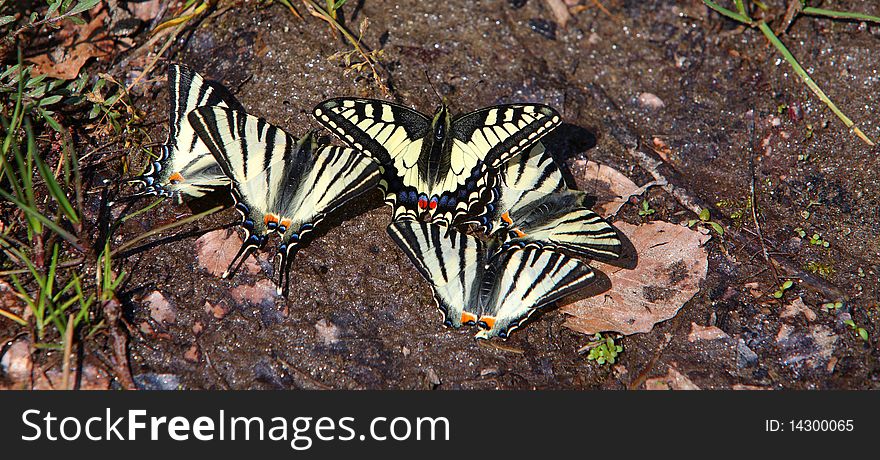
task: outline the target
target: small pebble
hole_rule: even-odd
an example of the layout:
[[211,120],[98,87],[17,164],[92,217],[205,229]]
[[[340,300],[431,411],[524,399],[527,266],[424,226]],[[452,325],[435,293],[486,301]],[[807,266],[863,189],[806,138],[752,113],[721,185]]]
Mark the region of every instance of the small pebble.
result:
[[657,110],[661,109],[665,107],[664,101],[654,94],[647,92],[643,92],[638,96],[638,100],[639,104],[646,108],[653,110]]
[[556,40],[556,31],[557,27],[554,22],[539,18],[533,18],[528,21],[528,25],[532,30],[545,38],[552,40]]

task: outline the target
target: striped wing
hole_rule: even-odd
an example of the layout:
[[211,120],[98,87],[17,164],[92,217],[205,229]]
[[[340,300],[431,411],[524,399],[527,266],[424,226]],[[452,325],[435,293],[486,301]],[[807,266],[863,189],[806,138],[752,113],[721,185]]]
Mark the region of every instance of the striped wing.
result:
[[515,249],[503,252],[494,258],[487,271],[483,281],[480,315],[477,324],[483,329],[477,333],[477,338],[488,339],[495,337],[506,338],[532,314],[539,309],[591,284],[596,278],[589,265],[560,253],[551,250],[532,247],[522,249]]
[[531,203],[548,194],[557,193],[568,190],[563,176],[550,153],[545,151],[544,143],[538,142],[529,152],[518,155],[500,168],[498,172],[498,183],[494,190],[493,199],[484,208],[481,213],[469,217],[463,224],[476,224],[481,226],[486,233],[491,233],[494,229],[507,227],[510,223],[510,216],[527,203]]
[[263,119],[239,111],[216,107],[202,107],[190,114],[189,119],[195,130],[216,159],[225,174],[231,178],[237,208],[243,214],[245,231],[249,234],[244,245],[262,246],[271,232],[280,232],[282,236],[278,252],[281,259],[279,271],[282,276],[286,275],[291,253],[296,250],[302,237],[311,231],[330,212],[347,201],[375,187],[379,179],[379,169],[375,161],[351,149],[336,147],[317,148],[311,135],[298,140]]
[[185,66],[173,63],[169,68],[168,74],[170,101],[169,135],[161,150],[159,159],[151,163],[144,175],[132,180],[141,183],[144,187],[143,194],[153,194],[171,197],[183,195],[193,198],[197,198],[214,189],[229,184],[228,180],[207,148],[201,141],[188,121],[187,115],[198,107],[209,106],[227,107],[239,110],[244,110],[240,104],[228,90],[218,83],[206,80],[202,76]]
[[561,123],[561,118],[555,110],[547,106],[539,104],[511,104],[485,108],[457,117],[453,122],[450,134],[454,140],[451,155],[453,163],[461,161],[463,169],[470,170],[467,166],[483,160],[490,168],[497,168],[518,154],[526,152],[546,134]]
[[392,222],[387,229],[388,234],[410,259],[424,278],[431,284],[437,306],[444,315],[444,325],[457,328],[462,325],[476,320],[479,281],[482,277],[485,264],[483,245],[479,240],[438,225],[408,220]]

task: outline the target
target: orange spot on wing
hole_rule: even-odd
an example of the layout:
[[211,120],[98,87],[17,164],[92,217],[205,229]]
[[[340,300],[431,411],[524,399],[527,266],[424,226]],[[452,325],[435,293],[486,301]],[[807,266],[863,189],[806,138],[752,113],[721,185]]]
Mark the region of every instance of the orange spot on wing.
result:
[[267,214],[264,218],[264,224],[267,225],[271,222],[273,222],[277,224],[279,219],[277,215],[271,214]]
[[525,233],[518,229],[513,229],[512,231],[519,237],[521,238],[526,236],[526,233]]
[[466,312],[462,312],[461,318],[461,322],[462,324],[466,324],[470,322],[474,322],[474,324],[477,320],[477,316],[472,313]]
[[493,328],[496,321],[496,318],[492,316],[482,316],[479,318],[480,322],[485,323],[488,329],[489,329]]
[[184,177],[178,172],[174,172],[169,178],[170,183],[171,182],[184,182]]
[[280,221],[280,225],[288,229],[289,229],[292,223],[293,222],[289,219],[284,219]]
[[505,212],[501,217],[502,220],[509,225],[513,223],[512,219],[510,217],[508,212]]

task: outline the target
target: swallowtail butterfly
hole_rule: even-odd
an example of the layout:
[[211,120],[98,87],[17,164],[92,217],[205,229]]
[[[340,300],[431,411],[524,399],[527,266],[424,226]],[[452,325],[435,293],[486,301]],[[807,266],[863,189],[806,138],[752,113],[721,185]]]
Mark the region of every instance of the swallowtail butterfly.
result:
[[551,248],[561,248],[583,257],[606,260],[620,258],[622,246],[618,235],[613,226],[586,206],[588,196],[582,192],[568,189],[564,179],[550,153],[546,152],[542,143],[538,143],[530,152],[524,153],[511,160],[499,170],[495,195],[496,199],[485,206],[485,211],[481,216],[467,220],[463,223],[475,223],[483,227],[486,233],[503,242],[498,249],[503,251],[509,247],[533,245]]
[[487,182],[487,169],[499,167],[518,153],[525,152],[543,136],[561,122],[558,112],[549,107],[537,104],[515,104],[490,107],[453,117],[445,103],[430,117],[404,106],[378,100],[350,98],[334,98],[321,103],[313,110],[317,120],[351,146],[376,159],[383,169],[380,186],[393,210],[393,220],[418,219],[426,213],[431,221],[446,225],[467,212],[477,202],[488,199],[483,195],[494,185]]
[[181,199],[184,195],[193,198],[198,198],[211,191],[229,185],[229,180],[220,168],[212,155],[198,137],[186,116],[195,109],[204,106],[226,107],[242,111],[244,110],[228,90],[218,83],[206,80],[202,76],[185,66],[173,63],[169,68],[168,79],[170,90],[170,119],[168,139],[161,148],[159,158],[148,165],[148,170],[144,175],[130,180],[142,185],[142,190],[135,196],[146,195],[155,195]]
[[246,258],[253,250],[263,247],[273,232],[280,233],[281,239],[278,249],[278,293],[286,292],[289,282],[289,264],[304,237],[331,211],[351,199],[377,186],[380,173],[375,161],[352,149],[333,146],[318,147],[312,132],[299,140],[262,119],[242,112],[220,107],[202,107],[189,114],[189,121],[231,182],[237,210],[242,214],[246,238],[241,248],[223,278],[228,277],[237,260]]
[[438,307],[444,314],[444,324],[457,329],[463,324],[476,324],[481,329],[477,334],[477,338],[507,337],[537,310],[591,284],[596,278],[590,266],[576,259],[550,249],[536,247],[512,248],[494,254],[484,243],[475,237],[433,224],[415,221],[398,221],[391,224],[387,230],[390,236],[411,260],[424,278],[431,284]]

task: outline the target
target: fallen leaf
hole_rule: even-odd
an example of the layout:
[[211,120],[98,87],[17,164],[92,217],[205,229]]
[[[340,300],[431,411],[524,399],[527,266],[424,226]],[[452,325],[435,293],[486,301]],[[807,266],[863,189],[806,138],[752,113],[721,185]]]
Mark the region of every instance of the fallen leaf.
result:
[[815,320],[817,317],[816,313],[806,305],[801,297],[796,297],[790,304],[786,305],[780,314],[780,318],[792,318],[802,313],[807,320],[811,322]]
[[214,305],[206,301],[204,307],[204,311],[212,315],[216,319],[221,319],[225,317],[229,312],[229,308],[221,304]]
[[77,24],[71,21],[67,21],[62,29],[56,35],[61,42],[59,46],[52,47],[52,51],[28,59],[36,65],[34,74],[45,74],[52,78],[67,80],[76,78],[80,70],[90,58],[107,56],[115,49],[116,43],[108,37],[104,25],[107,14],[106,10],[94,15],[92,20],[85,24]]
[[150,307],[150,317],[158,323],[172,324],[176,322],[177,316],[176,310],[165,298],[159,291],[153,291],[144,298],[144,302]]
[[702,326],[692,322],[691,326],[691,331],[688,336],[688,342],[694,342],[698,340],[715,340],[727,338],[729,335],[720,329],[714,326]]
[[569,315],[564,324],[568,328],[590,335],[605,331],[615,331],[626,335],[649,332],[656,323],[672,318],[684,304],[697,293],[708,269],[708,254],[703,246],[710,238],[686,227],[665,222],[657,221],[637,226],[624,223],[617,224],[618,229],[633,243],[638,255],[638,264],[632,271],[597,262],[592,265],[607,274],[611,282],[611,289],[603,294],[583,299],[562,307],[562,311]]
[[[242,245],[242,241],[237,232],[224,229],[221,229],[204,234],[196,240],[197,259],[200,266],[205,269],[214,276],[220,276],[224,273]],[[245,261],[243,266],[245,270],[250,273],[255,274],[260,272],[260,267],[253,256],[249,256]]]
[[572,173],[576,180],[579,189],[596,196],[596,203],[593,209],[601,215],[607,216],[616,214],[624,204],[626,204],[630,197],[642,193],[642,189],[622,173],[613,168],[592,161],[576,160],[572,166]]
[[650,378],[645,381],[645,389],[650,390],[700,390],[700,388],[695,384],[685,375],[681,373],[676,369],[670,365],[666,376]]
[[189,362],[198,363],[200,354],[198,346],[194,343],[184,354],[184,359]]

